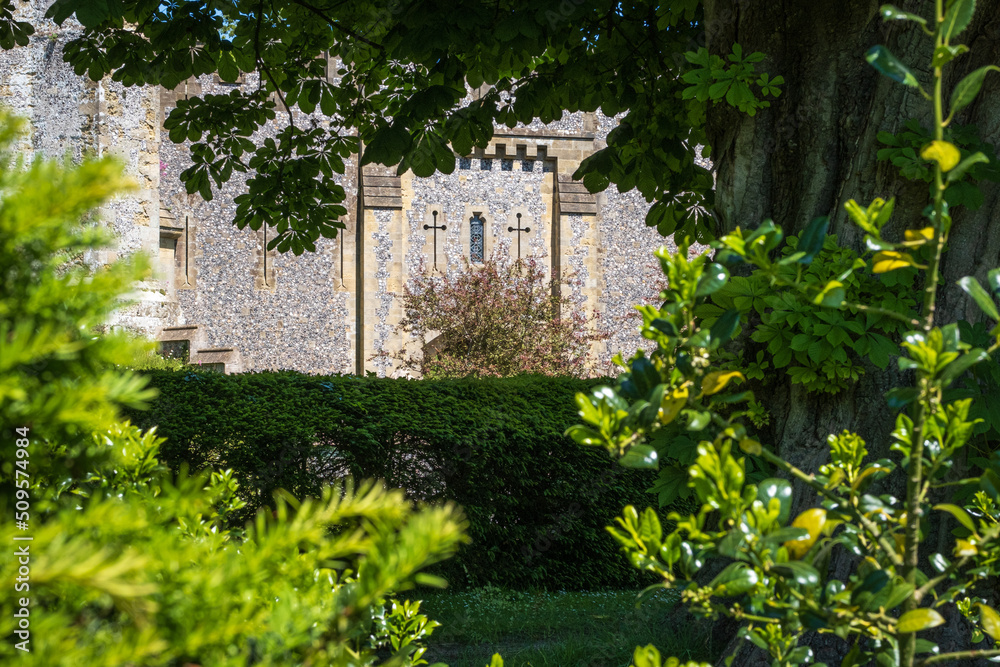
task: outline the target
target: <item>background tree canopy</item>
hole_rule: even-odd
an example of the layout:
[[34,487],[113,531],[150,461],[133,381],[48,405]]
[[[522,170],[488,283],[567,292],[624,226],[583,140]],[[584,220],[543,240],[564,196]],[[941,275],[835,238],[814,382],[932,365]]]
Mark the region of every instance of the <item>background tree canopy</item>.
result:
[[[593,191],[614,183],[623,191],[638,188],[647,199],[676,204],[676,208],[657,207],[649,221],[668,234],[676,225],[705,239],[711,232],[702,206],[711,204],[712,176],[694,163],[692,146],[704,143],[705,100],[679,100],[685,84],[680,75],[693,67],[683,57],[703,32],[701,8],[696,0],[623,4],[609,1],[547,0],[540,2],[334,2],[330,0],[215,0],[196,2],[57,0],[45,15],[63,26],[74,16],[85,28],[63,53],[77,73],[96,79],[109,75],[127,85],[158,84],[171,88],[187,78],[214,72],[230,83],[245,73],[259,74],[259,87],[182,101],[166,123],[173,141],[191,140],[194,166],[183,175],[188,189],[206,198],[235,171],[253,171],[248,194],[238,200],[237,225],[273,225],[280,231],[271,246],[303,252],[320,236],[335,236],[346,195],[334,176],[345,171],[344,159],[364,145],[363,162],[395,165],[421,176],[454,170],[456,156],[487,145],[495,126],[559,119],[565,112],[601,110],[609,116],[624,113],[620,127],[608,138],[609,147],[582,166],[580,176]],[[26,44],[33,26],[12,20],[13,0],[0,0],[0,45]],[[288,124],[274,141],[254,142],[253,131],[278,114],[287,116]],[[303,116],[317,110],[337,120],[329,128],[316,126]],[[476,100],[467,94],[483,85],[485,93]]]

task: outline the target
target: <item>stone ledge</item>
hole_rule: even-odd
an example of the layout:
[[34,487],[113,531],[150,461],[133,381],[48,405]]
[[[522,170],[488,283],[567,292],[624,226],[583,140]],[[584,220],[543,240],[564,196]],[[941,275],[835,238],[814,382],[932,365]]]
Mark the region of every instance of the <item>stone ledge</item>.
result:
[[556,180],[559,209],[561,214],[573,214],[596,215],[598,211],[595,195],[589,192],[581,181],[574,181],[570,175],[565,173],[559,173]]
[[228,374],[239,373],[243,371],[243,362],[242,357],[238,349],[234,348],[210,348],[198,350],[196,354],[191,354],[191,363],[195,365],[223,365],[222,372]]

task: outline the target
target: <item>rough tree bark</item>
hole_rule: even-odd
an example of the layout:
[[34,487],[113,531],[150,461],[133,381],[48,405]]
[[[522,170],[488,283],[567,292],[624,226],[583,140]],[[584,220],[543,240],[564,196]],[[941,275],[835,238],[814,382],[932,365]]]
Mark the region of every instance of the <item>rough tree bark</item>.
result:
[[[728,55],[733,43],[740,43],[745,52],[761,51],[768,55],[764,70],[787,80],[780,99],[753,118],[720,104],[709,110],[708,137],[717,174],[717,209],[722,229],[751,228],[770,217],[791,234],[817,216],[828,215],[842,243],[858,247],[863,237],[850,223],[841,206],[851,197],[865,205],[875,197],[898,197],[888,238],[901,237],[904,229],[925,226],[919,213],[929,201],[926,183],[902,180],[895,168],[876,159],[878,131],[899,132],[906,120],[917,117],[929,128],[932,112],[918,94],[877,74],[863,59],[867,48],[882,43],[927,80],[930,43],[912,23],[884,23],[876,12],[881,3],[873,0],[821,0],[770,2],[705,0],[706,45],[713,54]],[[886,456],[894,417],[886,405],[883,394],[899,381],[898,372],[879,372],[873,366],[853,389],[833,396],[807,393],[800,386],[783,382],[770,398],[771,444],[790,462],[809,472],[828,460],[827,435],[847,428],[862,435],[875,456]],[[976,320],[977,311],[954,284],[961,276],[974,275],[983,281],[988,270],[1000,265],[1000,187],[994,183],[981,183],[986,202],[978,211],[956,210],[938,310],[939,321]],[[1000,0],[979,0],[975,21],[958,41],[970,45],[971,53],[956,61],[949,85],[984,64],[1000,63]],[[1000,77],[990,77],[976,102],[962,113],[957,122],[977,124],[982,139],[1000,148]],[[818,638],[812,641],[817,660],[839,665],[845,642]],[[930,17],[934,2],[919,0],[895,4],[904,9]],[[766,665],[771,661],[745,651],[734,665]],[[969,635],[962,630],[952,640],[950,629],[941,636],[942,648]],[[796,492],[799,509],[814,502],[814,493]],[[841,576],[848,573],[851,563],[837,563]]]

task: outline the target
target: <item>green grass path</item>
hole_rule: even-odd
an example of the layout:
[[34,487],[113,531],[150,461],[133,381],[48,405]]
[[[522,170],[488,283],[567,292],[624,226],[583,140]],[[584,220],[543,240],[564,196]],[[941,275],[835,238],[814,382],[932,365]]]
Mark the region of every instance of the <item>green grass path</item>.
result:
[[452,667],[485,667],[494,652],[500,652],[507,667],[628,667],[634,647],[652,643],[665,654],[685,659],[712,659],[707,625],[695,622],[676,609],[676,594],[660,590],[636,608],[636,591],[622,591],[531,593],[486,588],[467,592],[443,592],[422,593],[421,612],[442,623],[429,640],[426,658],[430,664],[441,661]]

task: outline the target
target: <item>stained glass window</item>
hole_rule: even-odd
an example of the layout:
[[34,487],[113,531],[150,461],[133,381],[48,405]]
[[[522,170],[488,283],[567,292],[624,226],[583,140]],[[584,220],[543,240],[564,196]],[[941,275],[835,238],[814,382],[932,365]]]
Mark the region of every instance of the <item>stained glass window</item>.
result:
[[470,221],[470,261],[473,263],[484,263],[484,221],[480,214],[475,213]]

